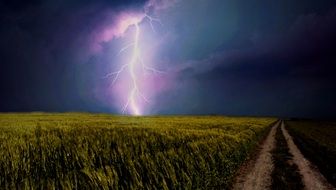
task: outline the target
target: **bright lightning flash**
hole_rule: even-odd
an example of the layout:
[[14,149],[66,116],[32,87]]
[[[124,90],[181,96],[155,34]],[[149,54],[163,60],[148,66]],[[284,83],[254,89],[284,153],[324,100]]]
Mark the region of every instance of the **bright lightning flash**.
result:
[[[140,30],[139,23],[144,19],[141,19],[136,21],[129,26],[134,26],[135,30],[134,33],[133,42],[127,45],[120,50],[118,55],[128,49],[132,47],[131,57],[129,62],[121,66],[121,67],[118,71],[107,74],[105,77],[110,77],[114,76],[112,83],[113,84],[116,82],[120,74],[127,69],[131,80],[131,89],[128,93],[128,98],[122,109],[123,114],[127,112],[133,115],[141,115],[142,113],[139,105],[137,100],[140,98],[147,102],[149,100],[144,96],[139,88],[139,79],[138,72],[136,72],[136,68],[141,67],[143,72],[148,71],[154,73],[161,73],[163,72],[148,66],[142,61],[140,48],[139,47],[139,42]],[[160,20],[151,17],[145,14],[143,18],[147,18],[152,29],[155,32],[153,25],[153,21],[159,22],[161,24]]]

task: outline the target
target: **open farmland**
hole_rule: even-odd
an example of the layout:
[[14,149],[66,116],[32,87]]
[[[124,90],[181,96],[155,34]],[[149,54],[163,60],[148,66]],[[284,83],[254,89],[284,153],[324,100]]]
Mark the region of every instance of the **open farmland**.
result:
[[30,114],[0,114],[0,189],[28,188],[35,189],[140,189],[168,189],[227,188],[231,185],[235,173],[240,164],[244,161],[260,140],[269,130],[269,126],[276,121],[272,118],[249,118],[206,116],[131,117],[123,116],[114,116],[103,114],[82,114],[78,113],[56,114],[34,113]]
[[289,131],[294,137],[295,142],[301,150],[303,154],[317,166],[320,171],[328,180],[331,184],[336,185],[336,162],[335,164],[336,156],[336,123],[332,122],[305,120],[292,120],[287,122]]

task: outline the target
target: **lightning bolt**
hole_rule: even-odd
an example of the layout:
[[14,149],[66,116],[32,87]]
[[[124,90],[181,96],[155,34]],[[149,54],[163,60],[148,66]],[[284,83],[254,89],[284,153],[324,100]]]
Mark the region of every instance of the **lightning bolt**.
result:
[[[133,115],[142,115],[141,110],[138,104],[138,98],[140,98],[146,102],[150,102],[143,94],[140,90],[138,82],[139,81],[138,72],[136,72],[136,68],[140,66],[142,67],[142,72],[160,73],[164,73],[163,72],[155,69],[146,65],[143,61],[141,57],[141,52],[139,47],[139,43],[140,29],[139,24],[142,20],[131,25],[135,27],[133,42],[127,45],[120,50],[118,54],[119,55],[128,49],[132,47],[132,55],[129,62],[126,64],[122,65],[118,71],[112,72],[106,75],[105,78],[108,78],[114,76],[112,83],[113,85],[117,80],[121,73],[128,69],[129,75],[131,79],[131,90],[129,91],[127,100],[122,109],[122,113],[125,114],[127,110]],[[162,25],[160,20],[149,16],[146,13],[143,17],[148,19],[151,27],[154,32],[156,32],[153,25],[154,20]]]

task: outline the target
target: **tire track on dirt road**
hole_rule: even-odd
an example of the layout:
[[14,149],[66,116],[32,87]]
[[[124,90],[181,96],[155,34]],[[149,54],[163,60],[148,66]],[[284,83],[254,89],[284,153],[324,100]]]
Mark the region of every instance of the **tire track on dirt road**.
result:
[[261,149],[256,159],[249,160],[245,167],[247,167],[237,176],[236,181],[232,188],[235,190],[256,190],[269,189],[272,183],[271,175],[273,170],[272,152],[275,147],[275,135],[276,131],[280,124],[280,120],[274,124],[265,140],[261,146]]
[[335,188],[327,182],[327,181],[324,177],[318,170],[316,166],[315,166],[311,163],[303,156],[301,152],[295,144],[291,136],[285,128],[285,124],[282,120],[281,127],[281,129],[284,136],[287,142],[288,148],[289,148],[289,152],[293,155],[293,162],[298,166],[299,172],[302,176],[302,181],[305,187],[305,189],[310,190],[330,190],[328,189],[334,190]]

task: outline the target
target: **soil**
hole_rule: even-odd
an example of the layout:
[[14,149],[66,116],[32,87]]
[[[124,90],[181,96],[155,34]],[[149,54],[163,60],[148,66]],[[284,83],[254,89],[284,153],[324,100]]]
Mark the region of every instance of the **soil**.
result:
[[299,171],[302,176],[302,180],[306,189],[309,190],[323,190],[336,189],[333,186],[329,184],[322,174],[318,171],[316,166],[315,166],[304,157],[301,152],[295,144],[292,138],[288,132],[285,128],[285,125],[282,121],[281,128],[287,142],[289,148],[289,152],[293,155],[293,161],[298,167]]
[[237,190],[252,190],[275,189],[283,189],[277,185],[282,184],[285,189],[296,189],[317,190],[336,190],[325,178],[318,170],[316,166],[315,166],[304,157],[293,141],[293,139],[285,128],[285,124],[282,120],[274,124],[265,140],[260,145],[258,149],[251,158],[244,163],[239,170],[234,184],[233,185],[232,189]]
[[269,133],[265,140],[261,145],[258,155],[247,161],[247,164],[244,164],[240,170],[240,174],[237,176],[235,184],[233,185],[233,189],[236,190],[244,189],[245,190],[255,190],[270,189],[272,182],[271,176],[273,169],[272,152],[275,147],[275,137],[276,131],[281,122],[277,122],[272,128]]

